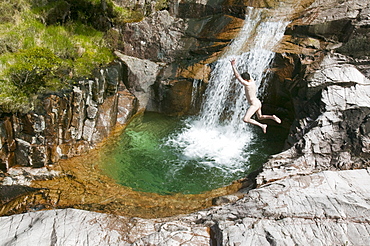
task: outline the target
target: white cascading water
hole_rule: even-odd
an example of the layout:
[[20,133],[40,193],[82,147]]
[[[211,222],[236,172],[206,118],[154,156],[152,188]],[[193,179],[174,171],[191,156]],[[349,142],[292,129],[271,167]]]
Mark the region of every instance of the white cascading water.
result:
[[248,107],[243,88],[235,79],[230,63],[230,59],[235,58],[237,61],[237,66],[240,73],[248,71],[256,82],[261,93],[261,83],[267,75],[267,70],[274,56],[273,48],[280,40],[288,23],[284,22],[274,22],[264,18],[263,10],[259,9],[249,8],[242,30],[229,46],[223,55],[215,64],[206,93],[204,102],[199,116],[194,120],[189,120],[186,127],[181,132],[169,137],[167,144],[175,147],[181,149],[184,158],[196,160],[206,165],[211,165],[229,172],[240,171],[240,167],[248,160],[248,153],[244,153],[244,150],[253,139],[255,135],[252,130],[252,126],[243,122],[242,119]]

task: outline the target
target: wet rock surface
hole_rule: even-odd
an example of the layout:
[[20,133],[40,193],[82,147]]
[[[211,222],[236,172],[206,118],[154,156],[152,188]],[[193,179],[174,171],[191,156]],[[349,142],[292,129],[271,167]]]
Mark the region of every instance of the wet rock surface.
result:
[[31,242],[40,245],[169,245],[173,246],[180,245],[287,245],[340,245],[344,243],[348,245],[368,245],[370,229],[369,221],[370,215],[370,170],[328,171],[276,181],[262,186],[249,192],[245,197],[230,205],[218,206],[202,211],[187,215],[162,219],[151,219],[129,218],[115,215],[90,212],[74,209],[55,210],[34,212],[4,217],[0,217],[0,227],[4,233],[0,241],[3,245],[27,245]]
[[[369,42],[369,2],[362,0],[341,1],[337,0],[321,1],[304,1],[304,11],[298,11],[288,29],[281,46],[277,48],[278,58],[274,66],[274,86],[270,87],[270,96],[264,101],[280,114],[293,111],[291,118],[292,125],[285,152],[272,156],[256,178],[257,188],[246,192],[236,202],[233,195],[228,198],[231,204],[216,206],[190,214],[162,219],[145,219],[71,209],[43,211],[0,217],[0,227],[5,233],[0,242],[6,245],[26,245],[30,242],[42,245],[113,245],[310,245],[369,245],[370,225],[370,172],[369,168],[370,128],[369,47],[365,44]],[[172,65],[159,72],[162,85],[178,79],[178,75],[198,74],[203,68],[200,62],[193,71],[187,66]],[[37,154],[28,141],[15,139],[13,131],[2,130],[0,145],[14,151],[17,144],[21,147],[19,151]],[[86,130],[75,131],[89,139],[94,124],[91,120],[97,113],[92,104],[87,113]],[[183,28],[185,23],[164,13],[158,14],[140,25],[146,25],[152,20],[166,17]],[[203,55],[211,50],[212,45],[202,50],[198,39],[192,39],[195,45],[192,54]],[[24,132],[37,132],[44,126],[41,120],[33,128],[24,128]],[[1,122],[2,129],[11,127],[12,119],[8,117]],[[82,103],[77,88],[74,105],[78,109]],[[75,120],[76,129],[83,129],[81,121]],[[144,43],[140,43],[138,54],[143,55]],[[178,39],[184,32],[173,32]],[[134,24],[127,28],[142,30]],[[97,93],[94,99],[97,103],[101,94]],[[201,34],[200,29],[191,33]],[[266,4],[274,4],[266,0]]]

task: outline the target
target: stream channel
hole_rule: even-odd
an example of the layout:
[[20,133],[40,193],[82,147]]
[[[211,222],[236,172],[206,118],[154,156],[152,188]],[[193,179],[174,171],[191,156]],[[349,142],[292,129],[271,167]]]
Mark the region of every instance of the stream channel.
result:
[[152,113],[146,113],[144,117],[135,119],[128,127],[116,143],[105,148],[105,152],[99,165],[104,172],[122,185],[131,187],[135,190],[163,194],[179,193],[188,194],[197,194],[228,185],[233,181],[242,178],[262,165],[270,155],[280,152],[287,132],[268,126],[268,134],[263,134],[260,128],[246,124],[242,120],[248,107],[244,92],[243,86],[236,80],[230,65],[230,59],[236,59],[238,69],[240,73],[248,71],[254,79],[259,89],[259,98],[263,97],[266,79],[269,75],[269,67],[275,54],[272,50],[282,37],[287,23],[272,20],[264,14],[262,9],[249,8],[243,27],[238,36],[232,41],[218,61],[212,64],[213,68],[208,86],[204,96],[203,104],[199,115],[183,119],[167,117]]
[[173,117],[147,112],[134,118],[124,131],[105,141],[96,149],[83,156],[62,160],[52,168],[62,173],[60,177],[44,181],[33,180],[32,187],[37,189],[32,194],[12,202],[17,209],[20,203],[26,204],[25,210],[32,204],[38,208],[65,208],[70,207],[93,211],[145,218],[159,218],[182,214],[186,214],[212,206],[215,198],[231,194],[244,195],[238,191],[254,180],[244,179],[248,173],[257,169],[263,165],[270,155],[281,151],[289,131],[270,121],[265,135],[259,127],[242,122],[243,117],[248,107],[242,85],[237,82],[231,68],[230,59],[236,59],[238,72],[242,73],[248,71],[254,79],[259,89],[258,96],[263,101],[266,86],[269,76],[269,67],[275,55],[273,48],[282,38],[287,23],[270,19],[263,9],[249,8],[243,27],[239,34],[230,44],[217,61],[212,64],[212,71],[198,116]]

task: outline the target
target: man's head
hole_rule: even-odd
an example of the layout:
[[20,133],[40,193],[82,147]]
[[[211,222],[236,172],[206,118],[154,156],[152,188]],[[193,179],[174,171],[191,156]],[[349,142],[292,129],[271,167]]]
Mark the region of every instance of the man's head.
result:
[[251,78],[249,73],[247,72],[245,72],[241,74],[241,76],[244,80],[249,81]]

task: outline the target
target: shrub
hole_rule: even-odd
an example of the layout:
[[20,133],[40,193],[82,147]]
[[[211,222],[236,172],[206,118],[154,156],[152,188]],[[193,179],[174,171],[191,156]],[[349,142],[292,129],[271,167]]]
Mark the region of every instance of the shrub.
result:
[[128,8],[124,8],[116,6],[113,6],[113,8],[114,18],[115,22],[122,24],[123,23],[136,22],[141,21],[144,17],[144,15],[143,10],[139,9],[135,10],[132,10]]
[[7,73],[11,81],[14,85],[18,87],[26,93],[30,94],[38,92],[39,88],[45,86],[47,81],[53,78],[61,63],[61,59],[54,55],[49,49],[40,47],[36,47],[27,50],[23,50],[15,55],[14,64],[9,67]]

